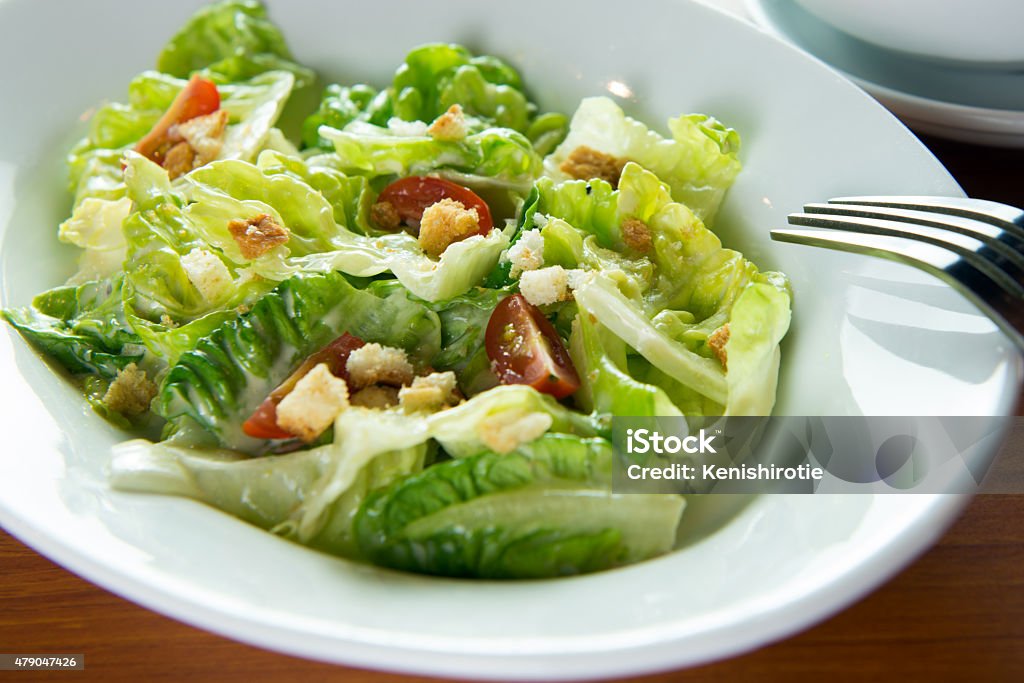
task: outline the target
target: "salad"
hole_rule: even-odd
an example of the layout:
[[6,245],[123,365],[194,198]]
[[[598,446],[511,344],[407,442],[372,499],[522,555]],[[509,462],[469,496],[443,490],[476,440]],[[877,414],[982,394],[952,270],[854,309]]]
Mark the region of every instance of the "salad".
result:
[[[385,86],[320,84],[315,73],[297,62],[258,1],[225,0],[199,10],[160,52],[155,67],[130,82],[126,102],[100,105],[67,159],[73,210],[57,231],[60,241],[80,247],[77,273],[23,307],[2,311],[8,323],[68,373],[97,412],[133,436],[115,449],[109,476],[118,489],[193,497],[293,541],[339,556],[396,569],[455,577],[538,578],[595,571],[652,558],[673,548],[685,502],[683,496],[612,493],[611,417],[767,415],[774,405],[781,341],[790,321],[790,292],[784,274],[761,271],[739,252],[724,248],[710,226],[740,167],[738,134],[710,116],[692,114],[670,119],[666,137],[627,115],[608,97],[584,98],[572,116],[541,110],[509,63],[441,42],[413,48]],[[301,95],[323,88],[317,110],[301,112]]]

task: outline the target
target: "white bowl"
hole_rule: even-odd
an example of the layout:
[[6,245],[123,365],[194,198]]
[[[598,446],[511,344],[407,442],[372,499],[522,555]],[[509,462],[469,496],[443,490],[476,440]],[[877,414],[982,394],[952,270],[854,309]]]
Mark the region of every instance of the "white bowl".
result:
[[[693,501],[684,520],[684,545],[671,555],[623,569],[570,579],[509,583],[442,580],[362,566],[297,546],[190,500],[113,492],[104,477],[111,445],[124,437],[89,411],[80,395],[9,330],[0,333],[0,524],[62,565],[118,594],[186,622],[259,646],[327,661],[444,676],[529,679],[572,679],[633,674],[709,661],[752,648],[805,628],[858,598],[897,571],[937,538],[965,500],[942,495],[842,496],[767,496],[742,502],[715,496]],[[586,5],[521,0],[514,9],[465,0],[444,3],[361,3],[273,2],[270,8],[300,59],[332,77],[382,83],[414,44],[451,39],[511,59],[544,105],[569,111],[586,95],[633,93],[622,105],[656,126],[680,111],[709,111],[743,132],[745,169],[717,219],[724,239],[766,268],[781,268],[792,277],[796,313],[784,354],[778,410],[792,414],[1002,414],[1011,409],[1021,372],[1018,354],[996,328],[949,288],[905,266],[770,242],[767,232],[805,202],[859,193],[960,194],[958,186],[920,143],[874,100],[817,61],[746,24],[698,4],[653,0],[632,13],[607,0]],[[69,274],[68,254],[58,249],[53,230],[67,209],[61,170],[62,154],[83,128],[77,117],[104,98],[121,98],[130,77],[152,64],[159,46],[198,4],[99,0],[60,3],[0,1],[0,78],[8,105],[0,114],[0,258],[4,305],[21,304]]]
[[1024,23],[1024,3],[1017,0],[797,0],[795,1],[820,18],[843,31],[873,44],[890,49],[935,59],[972,63],[977,66],[1012,67],[1024,65],[1024,43],[1021,39],[1020,28]]

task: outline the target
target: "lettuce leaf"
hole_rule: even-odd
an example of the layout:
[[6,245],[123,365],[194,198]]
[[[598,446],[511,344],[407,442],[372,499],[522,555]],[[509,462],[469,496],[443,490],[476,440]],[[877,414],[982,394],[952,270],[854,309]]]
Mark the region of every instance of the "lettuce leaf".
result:
[[132,200],[126,197],[114,200],[89,197],[76,206],[71,216],[59,226],[58,236],[61,241],[75,245],[84,250],[78,261],[78,272],[69,280],[69,284],[80,284],[88,281],[109,278],[122,271],[127,248],[122,228],[123,222],[131,212]]
[[168,371],[158,394],[157,411],[174,426],[187,418],[216,436],[225,447],[255,453],[264,451],[268,443],[243,434],[241,425],[274,388],[278,385],[307,357],[346,331],[366,341],[405,349],[416,363],[426,366],[440,349],[440,327],[437,315],[402,291],[372,284],[365,289],[357,289],[340,272],[320,275],[302,274],[287,280],[257,302],[250,311],[228,321],[198,342],[196,348],[180,355],[177,363]]
[[601,439],[581,439],[570,435],[549,434],[509,454],[484,453],[470,458],[439,463],[418,474],[409,475],[367,496],[355,519],[355,533],[361,550],[372,562],[399,569],[456,577],[511,578],[538,578],[590,572],[639,561],[668,551],[672,547],[683,504],[682,497],[667,495],[615,495],[610,493],[611,445]]
[[611,99],[604,97],[592,97],[583,100],[573,117],[567,137],[545,160],[545,174],[557,180],[569,179],[560,167],[575,149],[585,146],[624,160],[634,161],[655,174],[669,186],[674,200],[685,205],[707,224],[711,222],[727,190],[741,169],[738,152],[740,142],[738,133],[708,116],[693,114],[670,119],[668,125],[672,136],[670,140],[650,130],[643,124],[629,117]]
[[414,48],[396,72],[391,86],[379,92],[365,84],[346,87],[335,85],[328,86],[318,110],[303,125],[303,141],[306,146],[333,149],[331,142],[319,132],[322,125],[341,130],[355,121],[383,127],[391,117],[406,121],[431,122],[454,104],[459,104],[470,118],[470,131],[476,133],[490,127],[511,129],[526,136],[539,155],[548,154],[565,136],[569,120],[562,114],[552,112],[538,115],[536,105],[529,101],[518,72],[499,58],[485,55],[475,56],[460,45],[437,43]]
[[[369,449],[370,457],[356,457],[336,443],[288,454],[249,458],[237,452],[223,449],[195,449],[137,439],[116,445],[110,468],[112,486],[117,490],[184,496],[203,502],[255,525],[285,537],[337,555],[353,557],[358,555],[351,528],[353,519],[362,501],[369,492],[389,484],[401,477],[421,470],[428,450],[427,443],[381,452]],[[317,492],[338,476],[338,470],[359,461],[343,485],[343,491],[325,506],[317,506]],[[307,517],[315,519],[314,531],[305,535],[300,534],[300,521]]]
[[196,12],[164,47],[157,59],[157,70],[181,78],[187,78],[195,71],[205,69],[227,81],[245,80],[268,71],[288,71],[294,75],[298,88],[313,82],[315,75],[311,70],[294,62],[280,30],[269,20],[261,3],[251,0],[223,0],[202,8]]
[[349,174],[355,173],[374,177],[392,175],[423,175],[435,172],[455,173],[465,185],[467,176],[492,187],[505,188],[526,193],[541,169],[541,160],[526,137],[511,128],[487,128],[458,141],[437,140],[425,134],[408,135],[402,127],[382,127],[366,124],[350,125],[343,130],[322,126],[318,134],[333,144],[339,170]]
[[390,90],[379,91],[363,83],[349,87],[331,83],[325,89],[318,109],[305,120],[302,127],[302,142],[305,147],[333,150],[333,144],[328,140],[320,136],[319,130],[321,126],[337,129],[344,129],[352,121],[361,121],[377,126],[386,126],[388,121],[393,115],[393,104]]
[[[187,81],[160,72],[148,71],[134,78],[129,87],[129,100],[127,104],[109,103],[100,107],[92,117],[88,135],[77,143],[68,156],[70,184],[76,206],[86,198],[119,199],[126,194],[121,165],[123,157],[155,124]],[[229,112],[229,121],[219,159],[252,159],[271,141],[273,128],[293,88],[295,76],[285,71],[272,71],[257,75],[247,81],[218,84],[222,108]]]
[[121,303],[122,280],[118,277],[111,280],[90,281],[79,285],[58,287],[38,295],[29,308],[4,309],[2,316],[29,341],[74,374],[89,373],[111,379],[129,363],[142,363],[145,349],[124,318]]

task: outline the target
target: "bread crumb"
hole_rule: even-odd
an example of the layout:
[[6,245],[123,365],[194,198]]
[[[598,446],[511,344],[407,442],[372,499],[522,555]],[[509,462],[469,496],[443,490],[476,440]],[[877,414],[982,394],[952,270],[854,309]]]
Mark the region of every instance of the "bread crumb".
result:
[[169,132],[172,137],[179,137],[189,144],[194,153],[194,169],[216,159],[221,151],[229,115],[225,109],[219,109],[209,114],[196,117],[173,126]]
[[162,164],[164,168],[168,173],[169,178],[173,180],[193,170],[195,159],[195,152],[187,142],[182,141],[171,147],[165,156]]
[[468,126],[462,109],[459,104],[453,104],[430,125],[427,131],[434,139],[444,141],[456,141],[464,139],[468,132]]
[[219,300],[222,296],[232,285],[233,280],[229,270],[222,260],[210,251],[196,247],[181,257],[181,264],[189,280],[196,288],[205,301],[212,302]]
[[640,220],[635,218],[628,218],[622,222],[621,227],[624,242],[630,248],[641,253],[645,253],[649,252],[652,246],[652,234],[647,224]]
[[308,443],[313,441],[331,425],[337,416],[349,406],[347,382],[331,374],[326,362],[317,365],[299,380],[291,391],[278,404],[276,410],[278,426]]
[[219,109],[210,114],[193,118],[170,127],[167,132],[167,144],[172,145],[163,156],[162,165],[172,180],[185,174],[216,159],[219,155],[223,145],[223,141],[228,119],[227,110]]
[[103,396],[102,401],[108,408],[126,415],[138,415],[146,412],[157,393],[157,385],[148,378],[146,372],[138,368],[135,363],[131,363],[119,371]]
[[386,201],[379,201],[371,206],[370,213],[370,219],[378,228],[388,231],[395,231],[399,229],[402,223],[400,215],[394,205]]
[[489,415],[478,423],[478,434],[483,444],[496,453],[503,454],[513,451],[521,445],[532,441],[540,437],[551,427],[553,420],[549,414],[545,413],[533,412],[524,414],[516,411],[506,411]]
[[586,146],[580,146],[573,150],[560,166],[560,170],[572,177],[580,180],[601,179],[606,181],[616,188],[626,161]]
[[707,339],[707,343],[711,350],[721,363],[723,368],[727,370],[727,351],[726,346],[730,337],[730,328],[728,323],[726,323],[711,334]]
[[515,277],[526,270],[534,270],[543,266],[544,260],[543,256],[544,240],[539,230],[529,230],[522,232],[519,238],[507,251],[507,258],[511,264],[510,276]]
[[368,343],[350,353],[346,365],[349,381],[354,388],[362,388],[377,384],[384,384],[398,387],[411,383],[413,379],[413,369],[404,350],[397,348],[383,346],[377,343]]
[[268,214],[262,214],[247,220],[232,220],[228,225],[228,230],[239,246],[242,256],[247,259],[256,259],[279,245],[287,243],[290,237],[290,233],[288,229],[275,223]]
[[398,395],[401,406],[406,413],[428,411],[432,412],[459,403],[459,397],[457,393],[455,373],[451,371],[432,373],[426,376],[416,377],[410,386],[401,388]]
[[420,225],[419,244],[429,256],[438,257],[452,244],[479,233],[479,216],[475,208],[468,209],[460,202],[445,197],[424,210]]
[[390,386],[372,385],[361,389],[354,394],[351,398],[351,405],[356,406],[375,409],[385,409],[399,404],[399,390]]
[[540,306],[562,301],[569,297],[569,278],[566,270],[560,266],[553,266],[541,269],[522,272],[519,282],[520,293],[533,305]]

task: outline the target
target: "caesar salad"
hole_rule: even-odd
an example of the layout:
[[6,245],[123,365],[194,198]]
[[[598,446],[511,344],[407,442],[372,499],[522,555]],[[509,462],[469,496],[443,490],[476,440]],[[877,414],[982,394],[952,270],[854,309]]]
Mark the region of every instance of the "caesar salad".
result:
[[782,338],[789,327],[791,296],[784,274],[762,271],[739,252],[724,248],[710,226],[740,168],[738,133],[708,115],[672,117],[666,137],[631,118],[609,97],[587,97],[572,115],[542,111],[511,64],[446,42],[414,47],[384,86],[331,84],[291,138],[279,126],[301,93],[322,87],[315,72],[297,62],[261,4],[250,0],[224,0],[200,9],[159,53],[155,67],[131,80],[126,101],[101,105],[67,158],[73,207],[57,238],[81,249],[77,270],[66,283],[2,314],[22,335],[68,373],[97,412],[130,434],[110,460],[111,484],[121,490],[189,496],[296,542],[339,556],[391,568],[452,577],[535,578],[590,572],[644,560],[672,550],[685,501],[681,496],[612,493],[611,416],[768,415],[774,404]]

